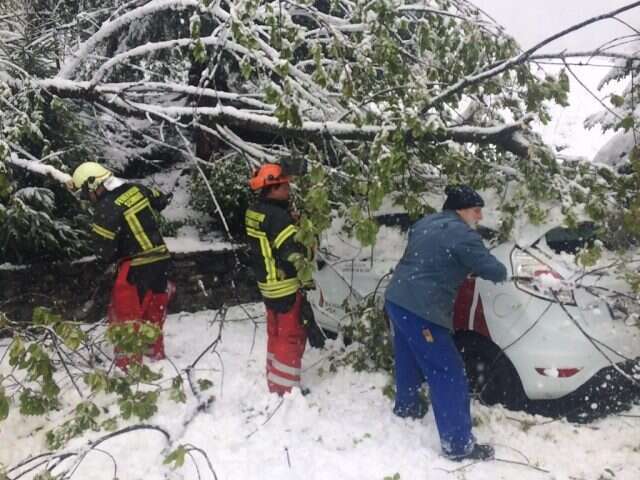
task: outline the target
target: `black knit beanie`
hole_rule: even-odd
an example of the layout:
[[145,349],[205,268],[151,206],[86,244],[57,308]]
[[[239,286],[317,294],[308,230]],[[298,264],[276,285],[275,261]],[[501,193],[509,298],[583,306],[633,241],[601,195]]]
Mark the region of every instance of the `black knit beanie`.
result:
[[466,185],[448,185],[445,189],[445,193],[447,196],[442,208],[444,210],[458,210],[476,207],[484,207],[484,202],[481,196],[472,188]]

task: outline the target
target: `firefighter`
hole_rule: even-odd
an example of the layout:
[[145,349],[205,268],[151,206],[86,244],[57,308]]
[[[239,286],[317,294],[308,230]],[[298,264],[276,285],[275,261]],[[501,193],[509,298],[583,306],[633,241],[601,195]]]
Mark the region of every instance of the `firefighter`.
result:
[[[266,309],[267,321],[267,383],[270,392],[281,395],[291,391],[292,387],[300,387],[301,363],[307,337],[301,314],[305,301],[303,290],[309,284],[304,284],[299,280],[293,261],[295,254],[307,255],[306,248],[294,239],[297,230],[296,223],[290,211],[289,199],[290,193],[290,177],[283,174],[281,166],[276,164],[265,164],[255,172],[249,183],[250,189],[260,194],[256,203],[246,211],[245,223],[250,251],[251,262]],[[302,389],[304,394],[309,390]]]
[[[94,206],[94,217],[91,225],[96,255],[100,261],[110,264],[117,262],[117,273],[108,310],[108,320],[110,325],[132,322],[147,322],[158,327],[161,333],[145,356],[157,361],[165,358],[165,353],[162,332],[167,313],[167,306],[175,290],[174,284],[168,278],[171,263],[170,254],[159,231],[156,213],[165,207],[169,198],[158,191],[136,183],[130,183],[114,176],[112,172],[97,163],[85,162],[76,168],[72,177],[73,187],[81,192],[81,197],[90,200]],[[131,362],[142,363],[141,355],[126,355],[116,349],[116,366],[126,371]]]

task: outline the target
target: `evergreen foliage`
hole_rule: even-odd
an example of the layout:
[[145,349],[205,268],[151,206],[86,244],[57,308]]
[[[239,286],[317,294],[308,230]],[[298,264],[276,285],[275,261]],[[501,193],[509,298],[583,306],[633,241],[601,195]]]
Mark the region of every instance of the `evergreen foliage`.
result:
[[225,227],[208,188],[213,188],[214,195],[223,213],[231,233],[238,239],[242,239],[244,235],[244,214],[252,199],[252,193],[248,186],[248,180],[251,172],[248,165],[234,154],[213,163],[201,164],[199,169],[193,169],[191,176],[191,189],[190,205],[193,209],[206,215],[207,220],[199,227],[204,231],[225,231]]

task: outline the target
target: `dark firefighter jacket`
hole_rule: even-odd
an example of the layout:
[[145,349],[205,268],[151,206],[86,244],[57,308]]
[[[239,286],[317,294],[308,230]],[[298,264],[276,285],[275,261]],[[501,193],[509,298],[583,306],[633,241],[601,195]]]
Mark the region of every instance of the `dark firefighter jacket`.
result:
[[148,289],[160,294],[166,290],[167,275],[170,262],[170,255],[158,228],[156,213],[167,205],[167,197],[159,192],[139,184],[126,183],[112,190],[104,192],[99,198],[95,206],[94,222],[91,227],[95,242],[95,253],[99,259],[108,263],[131,260],[128,281],[137,285],[141,298]]
[[288,210],[288,202],[266,199],[261,199],[258,203],[248,209],[245,215],[245,223],[250,251],[250,262],[258,282],[258,286],[267,307],[280,312],[288,311],[294,303],[296,292],[303,286],[297,276],[296,268],[292,262],[292,255],[297,253],[304,254],[306,250],[304,246],[294,240],[297,229],[295,223]]

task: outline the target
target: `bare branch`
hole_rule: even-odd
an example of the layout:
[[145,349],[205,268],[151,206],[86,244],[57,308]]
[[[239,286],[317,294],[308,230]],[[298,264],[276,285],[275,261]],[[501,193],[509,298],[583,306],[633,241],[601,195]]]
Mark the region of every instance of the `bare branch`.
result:
[[516,56],[502,62],[501,63],[478,74],[466,77],[451,86],[432,99],[422,108],[421,113],[424,115],[428,110],[448,97],[461,91],[466,88],[498,75],[514,67],[522,64],[529,60],[533,53],[539,50],[550,43],[564,36],[588,25],[598,22],[602,20],[609,19],[623,12],[640,6],[640,1],[637,1],[604,14],[590,18],[561,31],[549,37]]
[[597,49],[599,50],[576,52],[565,52],[565,51],[553,53],[545,53],[533,55],[529,58],[530,60],[553,59],[566,59],[582,57],[597,58],[605,58],[622,59],[634,62],[640,62],[640,56],[615,52],[608,52]]

